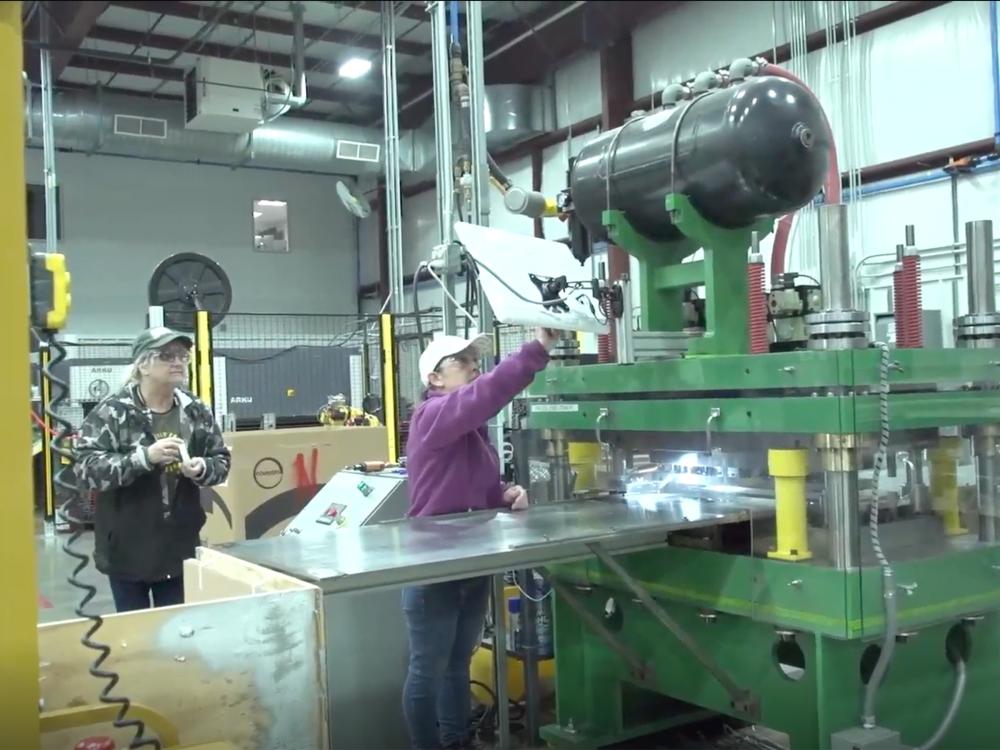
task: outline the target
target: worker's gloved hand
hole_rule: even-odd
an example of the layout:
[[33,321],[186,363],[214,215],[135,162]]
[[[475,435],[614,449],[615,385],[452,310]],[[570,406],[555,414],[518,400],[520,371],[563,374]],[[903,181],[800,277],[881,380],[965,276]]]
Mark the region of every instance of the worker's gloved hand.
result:
[[181,458],[181,448],[183,441],[175,437],[168,437],[158,440],[147,448],[146,453],[150,463],[154,465],[167,465],[178,462]]
[[551,351],[553,347],[558,339],[560,332],[549,328],[538,328],[536,335],[536,340],[544,346],[547,351]]
[[505,504],[509,505],[513,511],[525,509],[529,507],[528,496],[526,490],[522,487],[518,485],[511,485],[505,489],[503,497]]
[[200,457],[193,457],[188,461],[184,461],[181,465],[181,471],[184,476],[190,479],[198,479],[204,475],[206,468],[206,464],[204,459]]

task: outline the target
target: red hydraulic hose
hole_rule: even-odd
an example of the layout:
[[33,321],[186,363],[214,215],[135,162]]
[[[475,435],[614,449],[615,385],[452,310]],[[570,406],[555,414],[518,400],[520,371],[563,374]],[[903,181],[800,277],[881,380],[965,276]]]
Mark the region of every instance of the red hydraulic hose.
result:
[[[842,199],[841,176],[836,148],[831,127],[824,114],[824,122],[830,134],[829,143],[828,168],[824,188],[825,203],[840,203]],[[775,279],[785,272],[785,264],[788,242],[793,214],[786,214],[779,221],[772,250],[771,265],[771,278]],[[811,89],[799,78],[789,71],[777,65],[765,62],[761,66],[759,74],[780,77],[793,81],[812,93]]]

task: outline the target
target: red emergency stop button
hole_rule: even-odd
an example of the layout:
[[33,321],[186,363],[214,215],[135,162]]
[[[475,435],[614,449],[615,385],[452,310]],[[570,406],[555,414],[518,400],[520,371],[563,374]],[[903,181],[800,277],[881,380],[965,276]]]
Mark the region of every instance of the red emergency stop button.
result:
[[325,515],[332,518],[336,517],[339,513],[338,508],[332,506],[328,508]]
[[112,738],[106,737],[90,737],[80,741],[74,746],[74,750],[116,750],[116,745]]

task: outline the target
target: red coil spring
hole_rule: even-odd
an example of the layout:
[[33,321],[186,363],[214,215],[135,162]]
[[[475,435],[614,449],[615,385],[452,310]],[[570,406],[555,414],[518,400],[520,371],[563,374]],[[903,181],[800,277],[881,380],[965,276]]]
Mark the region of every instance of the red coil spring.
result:
[[767,353],[769,349],[769,339],[765,285],[765,271],[764,262],[758,263],[749,263],[747,267],[748,283],[748,307],[749,341],[751,354]]
[[607,321],[611,327],[612,333],[606,334],[602,334],[598,336],[598,363],[611,363],[615,361],[616,357],[616,344],[613,338],[613,328],[614,322],[611,315],[611,304],[608,298],[605,296],[601,298],[601,308]]
[[903,257],[902,268],[894,273],[894,284],[896,344],[898,348],[921,348],[923,344],[922,319],[922,299],[920,258],[915,255]]

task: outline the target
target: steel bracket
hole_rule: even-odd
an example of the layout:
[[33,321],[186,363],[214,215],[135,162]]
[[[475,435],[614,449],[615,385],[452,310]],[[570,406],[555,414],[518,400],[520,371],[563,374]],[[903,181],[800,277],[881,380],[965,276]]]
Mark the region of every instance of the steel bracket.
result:
[[752,691],[741,688],[713,657],[675,620],[661,607],[638,581],[632,577],[616,559],[598,542],[592,542],[587,545],[601,562],[620,578],[625,585],[637,599],[703,666],[721,685],[730,696],[732,707],[738,712],[756,720],[760,718],[760,708],[759,699]]
[[607,645],[628,663],[633,678],[642,683],[653,682],[653,667],[641,658],[635,651],[623,643],[612,633],[604,625],[597,616],[590,612],[572,591],[566,586],[550,575],[547,570],[542,570],[545,576],[562,601],[568,605],[592,631],[604,640]]

